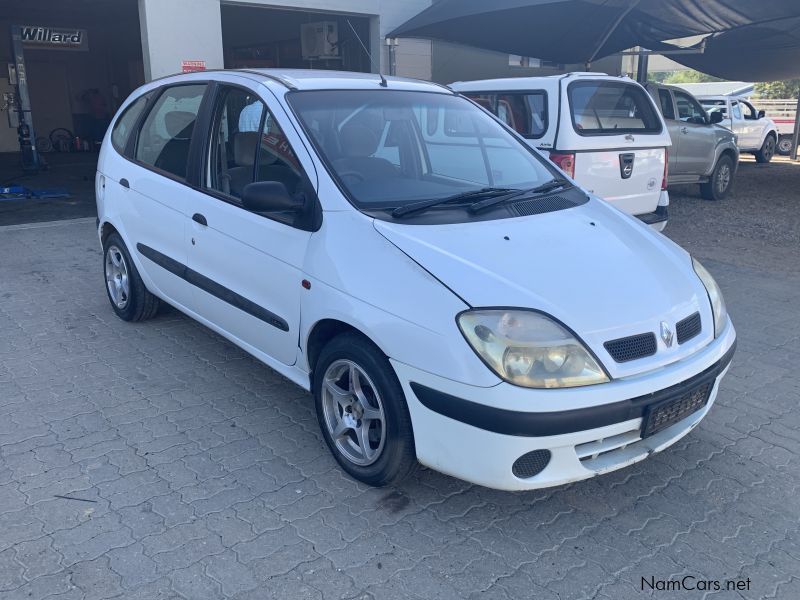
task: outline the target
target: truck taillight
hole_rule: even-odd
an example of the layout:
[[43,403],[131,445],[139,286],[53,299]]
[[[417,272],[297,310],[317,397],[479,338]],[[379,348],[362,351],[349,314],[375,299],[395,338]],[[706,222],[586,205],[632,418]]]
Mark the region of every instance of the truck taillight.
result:
[[661,187],[662,191],[667,189],[668,172],[669,150],[668,148],[665,148],[664,159],[665,163],[664,164],[663,177]]
[[574,179],[575,169],[575,153],[556,153],[554,152],[549,155],[550,160],[570,177]]

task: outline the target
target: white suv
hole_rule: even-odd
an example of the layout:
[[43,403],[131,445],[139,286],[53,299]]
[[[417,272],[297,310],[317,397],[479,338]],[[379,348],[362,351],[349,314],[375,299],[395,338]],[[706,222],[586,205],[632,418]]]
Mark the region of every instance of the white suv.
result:
[[102,147],[97,174],[98,233],[103,247],[106,289],[114,312],[127,322],[152,318],[163,300],[225,337],[313,394],[322,435],[342,468],[359,480],[381,486],[408,474],[418,462],[472,482],[501,489],[530,489],[575,481],[629,465],[669,446],[694,428],[710,409],[734,351],[735,332],[716,282],[690,255],[661,235],[575,186],[518,136],[468,100],[435,84],[363,74],[304,71],[220,71],[173,76],[141,87],[123,104]]

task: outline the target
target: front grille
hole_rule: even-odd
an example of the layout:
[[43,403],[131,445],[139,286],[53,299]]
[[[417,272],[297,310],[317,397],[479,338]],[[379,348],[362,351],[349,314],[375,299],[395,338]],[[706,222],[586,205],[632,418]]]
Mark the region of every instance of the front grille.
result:
[[543,471],[549,463],[552,453],[548,450],[536,450],[527,453],[519,457],[512,466],[512,472],[516,477],[524,479],[532,477]]
[[512,210],[519,216],[529,216],[558,211],[576,207],[588,202],[588,197],[582,194],[574,194],[575,198],[558,195],[534,198],[517,202],[512,205]]
[[627,362],[654,355],[657,350],[657,345],[656,338],[654,333],[645,333],[606,342],[604,346],[613,359],[619,363]]
[[682,320],[676,324],[676,332],[678,344],[682,344],[698,335],[701,331],[702,327],[700,313],[698,312]]

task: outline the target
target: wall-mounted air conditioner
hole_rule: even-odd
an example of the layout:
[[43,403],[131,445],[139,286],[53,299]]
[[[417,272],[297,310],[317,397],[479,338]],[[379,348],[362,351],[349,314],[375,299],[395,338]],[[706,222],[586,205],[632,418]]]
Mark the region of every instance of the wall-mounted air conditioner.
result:
[[338,25],[336,22],[327,21],[327,22],[306,23],[301,25],[301,46],[302,56],[304,60],[324,59],[335,59],[340,58],[339,48]]

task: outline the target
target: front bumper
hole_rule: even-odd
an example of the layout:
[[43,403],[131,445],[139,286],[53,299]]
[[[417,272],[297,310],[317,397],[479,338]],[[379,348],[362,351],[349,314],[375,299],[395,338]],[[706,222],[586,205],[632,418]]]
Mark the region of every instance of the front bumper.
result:
[[[647,374],[595,386],[565,390],[528,390],[505,383],[489,388],[479,388],[447,380],[401,363],[393,362],[405,391],[412,420],[418,459],[429,467],[465,480],[496,489],[523,490],[566,484],[630,465],[673,444],[695,427],[709,411],[715,400],[721,379],[727,371],[735,349],[735,332],[730,324],[721,337],[691,357]],[[648,408],[705,383],[711,387],[707,403],[681,420],[643,439],[641,435],[643,416]],[[529,477],[515,475],[514,463],[524,455],[540,450],[549,451],[549,462],[541,471]],[[553,405],[565,408],[554,412]],[[547,405],[539,401],[543,396]]]

